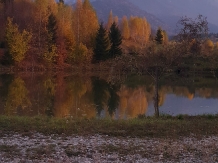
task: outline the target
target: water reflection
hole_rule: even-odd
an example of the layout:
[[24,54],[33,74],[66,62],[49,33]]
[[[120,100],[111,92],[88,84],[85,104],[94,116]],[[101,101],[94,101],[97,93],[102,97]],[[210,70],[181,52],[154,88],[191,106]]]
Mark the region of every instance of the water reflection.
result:
[[116,109],[118,109],[119,102],[120,98],[117,94],[120,88],[120,85],[118,84],[112,84],[108,83],[104,80],[94,77],[92,77],[92,84],[93,100],[96,107],[98,117],[104,109],[105,110],[106,110],[110,116],[113,116]]
[[[153,99],[154,95],[154,84],[150,76],[142,76],[130,75],[120,82],[119,80],[112,82],[108,82],[107,78],[99,77],[88,77],[72,76],[68,74],[61,73],[57,74],[5,74],[0,75],[0,114],[11,115],[22,115],[26,116],[43,115],[59,117],[66,117],[66,116],[91,118],[96,117],[111,117],[117,119],[124,119],[137,117],[140,114],[154,115]],[[161,113],[170,114],[199,114],[208,113],[212,114],[217,113],[218,97],[218,86],[215,78],[209,78],[199,77],[196,81],[181,78],[175,79],[167,77],[160,80],[159,93],[159,104]]]
[[29,99],[28,95],[28,91],[23,80],[20,78],[18,77],[14,79],[9,86],[4,111],[6,115],[16,114],[18,110],[23,110],[28,109],[31,105],[30,99]]

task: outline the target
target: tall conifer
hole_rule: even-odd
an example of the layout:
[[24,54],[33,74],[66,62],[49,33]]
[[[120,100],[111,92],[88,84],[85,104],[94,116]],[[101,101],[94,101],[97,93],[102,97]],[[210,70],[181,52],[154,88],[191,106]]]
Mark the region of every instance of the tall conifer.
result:
[[94,64],[96,62],[98,62],[104,60],[106,60],[108,58],[109,46],[109,40],[107,36],[107,32],[105,28],[103,27],[103,23],[101,23],[97,33],[95,45],[93,59]]
[[121,32],[117,26],[115,22],[111,25],[109,33],[109,36],[111,45],[110,52],[110,57],[108,58],[116,58],[114,57],[122,55],[122,50],[120,46],[121,46],[122,42],[122,37]]

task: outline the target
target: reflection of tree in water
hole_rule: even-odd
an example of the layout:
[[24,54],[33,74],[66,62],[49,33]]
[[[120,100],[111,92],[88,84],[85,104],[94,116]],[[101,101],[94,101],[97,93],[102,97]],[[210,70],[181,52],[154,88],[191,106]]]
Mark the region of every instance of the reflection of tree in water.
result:
[[4,108],[7,98],[10,84],[12,83],[14,76],[11,74],[4,74],[0,75],[0,107],[1,105],[0,109],[0,113],[3,113],[4,112]]
[[76,77],[68,84],[68,89],[71,95],[71,97],[73,104],[73,110],[75,111],[76,115],[77,116],[78,116],[78,112],[81,111],[83,111],[79,109],[83,109],[79,107],[83,106],[80,104],[81,98],[85,93],[86,95],[87,89],[87,87],[85,82],[82,78]]
[[5,114],[10,115],[16,113],[18,108],[24,109],[30,106],[31,104],[31,103],[28,97],[28,90],[26,89],[24,81],[20,78],[18,77],[11,83],[9,87],[8,94],[5,107]]
[[45,108],[46,106],[45,110],[45,114],[48,116],[54,116],[54,111],[53,113],[54,107],[54,101],[55,89],[55,85],[51,78],[47,79],[45,82],[44,80],[45,97]]
[[111,117],[119,105],[119,102],[120,98],[117,94],[118,90],[119,92],[120,86],[114,85],[113,85],[109,87],[110,97],[108,101],[108,111]]
[[119,97],[117,94],[118,89],[119,91],[119,86],[115,85],[111,85],[105,81],[95,77],[93,77],[92,80],[93,89],[92,87],[93,93],[94,103],[95,103],[98,116],[100,116],[101,111],[105,109],[104,108],[108,106],[108,111],[111,116],[112,116],[119,104]]
[[12,82],[14,77],[13,76],[12,74],[4,74],[0,75],[0,84],[1,82],[0,87],[1,97],[7,97],[9,89],[9,87],[11,83]]

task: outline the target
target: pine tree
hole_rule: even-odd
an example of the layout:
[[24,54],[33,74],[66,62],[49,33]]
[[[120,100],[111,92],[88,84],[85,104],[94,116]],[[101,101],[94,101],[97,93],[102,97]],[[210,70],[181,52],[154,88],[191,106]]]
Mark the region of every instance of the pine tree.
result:
[[109,40],[107,36],[107,32],[105,28],[103,27],[103,23],[101,23],[97,33],[94,51],[93,59],[93,63],[98,62],[104,60],[106,60],[108,58],[109,48]]
[[59,0],[59,4],[60,3],[64,4],[64,0]]
[[121,32],[117,26],[115,22],[111,25],[109,33],[109,36],[111,45],[110,52],[110,57],[108,58],[116,58],[114,57],[122,55],[122,51],[121,47],[120,47],[122,43],[122,39]]
[[47,49],[44,55],[44,58],[49,62],[55,61],[54,60],[54,56],[55,58],[57,51],[56,53],[57,46],[56,48],[57,34],[57,25],[56,18],[53,13],[51,13],[48,18],[48,22],[46,26],[47,32]]
[[50,44],[54,44],[56,43],[57,35],[57,23],[56,18],[53,13],[51,13],[48,18],[48,23],[46,27],[47,27],[47,30],[49,38],[49,42]]
[[156,34],[155,40],[157,44],[163,44],[163,33],[161,28],[159,27]]

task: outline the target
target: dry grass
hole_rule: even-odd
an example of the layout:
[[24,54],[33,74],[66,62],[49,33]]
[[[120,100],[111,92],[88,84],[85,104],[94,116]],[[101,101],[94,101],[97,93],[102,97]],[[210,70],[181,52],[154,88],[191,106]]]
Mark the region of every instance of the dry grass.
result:
[[44,117],[14,117],[0,116],[0,129],[1,133],[9,132],[14,131],[20,133],[25,134],[29,133],[33,131],[40,132],[44,134],[61,134],[63,133],[67,135],[73,134],[84,135],[88,135],[99,134],[112,136],[125,137],[127,136],[132,137],[168,137],[175,138],[179,136],[187,136],[191,135],[202,136],[218,135],[218,115],[190,116],[185,116],[181,115],[176,117],[167,116],[163,116],[158,118],[152,117],[142,117],[134,119],[126,120],[99,119],[77,119],[67,118],[63,119]]

